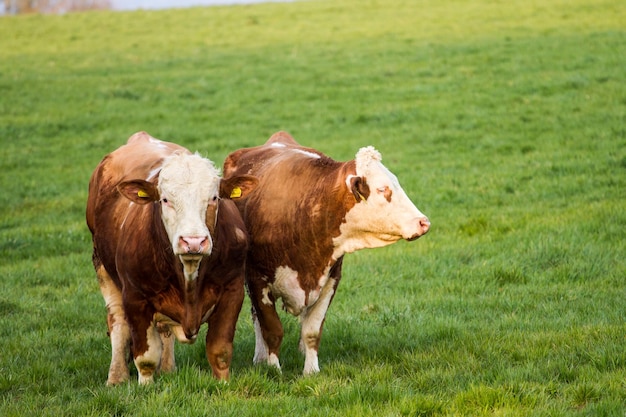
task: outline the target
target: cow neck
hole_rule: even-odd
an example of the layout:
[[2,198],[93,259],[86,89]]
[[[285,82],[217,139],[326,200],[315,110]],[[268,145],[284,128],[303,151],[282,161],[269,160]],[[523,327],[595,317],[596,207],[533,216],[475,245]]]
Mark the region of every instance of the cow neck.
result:
[[[345,169],[345,164],[328,158],[311,161],[311,175],[306,183],[298,185],[302,193],[298,200],[307,202],[299,208],[299,216],[306,216],[307,220],[300,223],[300,227],[309,228],[304,233],[302,229],[297,234],[306,239],[311,239],[311,249],[315,248],[324,259],[328,259],[331,253],[326,250],[330,247],[326,242],[320,245],[317,241],[322,237],[330,243],[330,239],[339,233],[339,229],[343,216],[343,197],[335,198],[336,193],[342,194],[344,188],[341,177]],[[329,194],[333,198],[328,198]]]
[[354,160],[342,163],[342,166],[338,173],[336,180],[337,193],[334,199],[337,203],[336,214],[332,229],[332,237],[333,253],[332,258],[336,260],[341,258],[346,252],[344,249],[344,241],[341,237],[342,231],[341,226],[346,223],[346,214],[355,206],[357,202],[352,192],[346,185],[346,180],[349,175],[356,175],[356,164]]
[[202,316],[201,309],[197,308],[203,303],[199,302],[198,290],[199,284],[196,279],[190,281],[186,281],[184,289],[184,317],[181,324],[186,334],[192,336],[196,335],[202,323]]
[[[346,171],[350,171],[349,163],[338,162],[328,159],[311,161],[311,170],[306,183],[291,187],[302,193],[295,200],[307,202],[297,210],[297,217],[302,219],[306,215],[306,221],[298,221],[299,228],[286,227],[293,234],[288,241],[299,242],[294,251],[290,253],[288,265],[297,270],[310,272],[311,280],[303,279],[301,284],[305,290],[312,291],[319,287],[318,277],[327,275],[328,268],[333,266],[341,254],[335,254],[334,238],[340,234],[340,226],[345,220],[345,211],[346,199],[347,193],[345,182]],[[296,249],[306,247],[305,251]]]

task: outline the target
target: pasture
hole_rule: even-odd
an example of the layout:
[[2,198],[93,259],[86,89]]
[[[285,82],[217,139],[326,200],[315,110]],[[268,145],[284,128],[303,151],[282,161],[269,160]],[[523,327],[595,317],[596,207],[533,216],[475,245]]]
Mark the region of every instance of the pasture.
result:
[[[75,13],[59,16],[0,17],[0,415],[5,416],[306,416],[625,416],[626,405],[626,5],[620,0],[493,1],[422,0],[320,1],[156,11]],[[414,202],[432,221],[432,230],[421,239],[345,256],[343,279],[328,314],[320,351],[321,374],[302,378],[296,319],[283,314],[286,334],[281,357],[282,375],[265,366],[253,366],[254,336],[246,300],[238,324],[230,383],[213,381],[204,353],[203,334],[195,345],[176,345],[178,372],[159,376],[153,386],[138,386],[134,366],[131,383],[105,388],[110,352],[103,302],[91,263],[91,239],[84,220],[88,178],[101,158],[139,130],[200,152],[220,165],[230,150],[263,143],[274,131],[287,130],[302,144],[316,148],[338,160],[351,160],[360,146],[375,145]]]

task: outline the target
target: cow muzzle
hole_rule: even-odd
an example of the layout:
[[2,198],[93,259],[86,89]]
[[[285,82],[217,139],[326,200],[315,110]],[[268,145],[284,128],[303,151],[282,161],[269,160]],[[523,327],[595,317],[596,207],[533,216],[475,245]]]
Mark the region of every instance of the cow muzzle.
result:
[[207,255],[210,251],[210,240],[208,236],[180,236],[178,243],[179,255]]
[[417,239],[428,232],[431,224],[429,219],[425,216],[416,219],[416,224],[417,228],[416,232],[409,237],[404,239],[408,241],[412,241]]
[[210,236],[181,235],[178,239],[176,250],[179,257],[183,265],[185,274],[187,280],[193,280],[197,275],[199,265],[203,258],[211,254],[212,250],[212,241]]

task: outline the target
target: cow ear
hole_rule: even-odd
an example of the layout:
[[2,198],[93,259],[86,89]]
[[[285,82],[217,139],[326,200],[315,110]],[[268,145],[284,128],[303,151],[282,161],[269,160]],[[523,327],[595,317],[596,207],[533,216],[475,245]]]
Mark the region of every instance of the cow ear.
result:
[[370,194],[370,189],[364,177],[356,176],[352,176],[350,179],[350,187],[353,194],[357,202],[366,201]]
[[227,178],[223,178],[220,183],[220,197],[223,198],[238,199],[247,196],[258,184],[258,178],[251,175],[243,175],[239,176],[235,176]]
[[122,181],[117,187],[118,191],[124,196],[133,202],[139,204],[145,204],[159,200],[159,194],[155,185],[149,182],[141,180]]

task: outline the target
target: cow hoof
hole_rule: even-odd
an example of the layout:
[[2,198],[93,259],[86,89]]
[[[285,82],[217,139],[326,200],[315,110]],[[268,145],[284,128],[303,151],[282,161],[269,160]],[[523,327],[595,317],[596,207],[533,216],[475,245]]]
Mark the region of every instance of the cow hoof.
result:
[[149,385],[153,383],[154,381],[154,374],[144,375],[140,373],[138,379],[138,383],[141,385]]
[[107,382],[106,385],[108,386],[112,386],[121,384],[129,380],[130,377],[128,367],[124,366],[118,367],[121,369],[116,369],[113,365],[109,371]]

